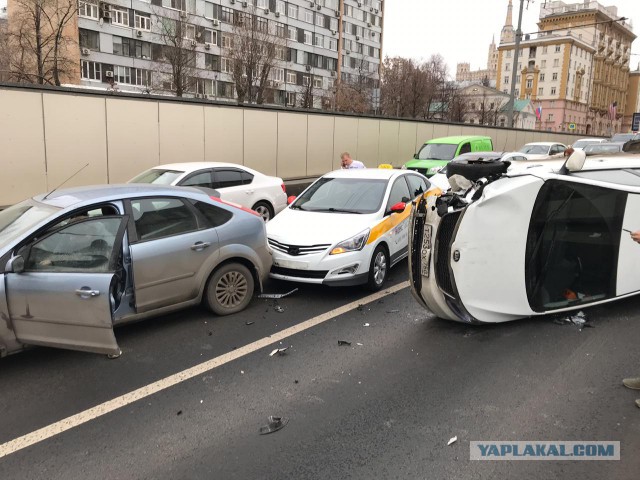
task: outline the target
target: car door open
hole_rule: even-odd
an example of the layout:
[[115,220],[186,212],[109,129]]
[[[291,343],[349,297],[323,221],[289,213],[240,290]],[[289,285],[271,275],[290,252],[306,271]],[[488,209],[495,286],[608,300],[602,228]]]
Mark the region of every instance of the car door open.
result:
[[11,261],[12,269],[6,273],[6,294],[11,321],[17,338],[21,343],[116,355],[120,352],[113,330],[112,313],[122,283],[121,272],[122,241],[127,221],[127,216],[103,216],[76,221],[48,233],[22,248]]

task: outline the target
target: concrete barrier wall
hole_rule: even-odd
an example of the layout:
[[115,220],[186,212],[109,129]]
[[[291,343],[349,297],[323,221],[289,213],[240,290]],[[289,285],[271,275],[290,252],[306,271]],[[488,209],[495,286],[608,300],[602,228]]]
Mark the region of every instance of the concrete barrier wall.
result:
[[531,141],[557,141],[569,144],[577,137],[564,134],[392,119],[276,109],[219,105],[204,101],[142,96],[119,95],[64,89],[43,89],[0,85],[0,206],[10,205],[27,197],[53,189],[88,163],[87,167],[64,186],[125,182],[145,169],[159,164],[192,161],[223,161],[243,164],[267,174],[289,179],[317,176],[339,167],[339,155],[346,150],[371,168],[385,162],[400,167],[428,139],[453,135],[490,135],[497,150],[513,150]]

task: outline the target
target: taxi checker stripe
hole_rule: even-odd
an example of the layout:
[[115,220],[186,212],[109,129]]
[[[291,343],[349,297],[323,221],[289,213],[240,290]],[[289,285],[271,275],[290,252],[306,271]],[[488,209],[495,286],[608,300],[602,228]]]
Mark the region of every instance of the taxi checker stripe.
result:
[[[370,244],[374,242],[386,233],[394,228],[409,217],[411,212],[411,204],[407,204],[405,210],[400,214],[389,216],[372,228],[367,244]],[[438,196],[442,194],[442,191],[438,188],[426,192],[422,197],[434,196]]]

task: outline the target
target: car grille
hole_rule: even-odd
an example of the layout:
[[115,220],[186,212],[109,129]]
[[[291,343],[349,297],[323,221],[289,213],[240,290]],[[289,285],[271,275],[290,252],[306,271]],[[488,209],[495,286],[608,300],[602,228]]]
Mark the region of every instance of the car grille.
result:
[[285,243],[278,242],[270,238],[268,240],[269,245],[275,250],[285,253],[292,256],[301,256],[324,252],[332,245],[328,244],[321,244],[306,246],[285,244]]
[[436,277],[438,285],[442,291],[451,296],[455,296],[454,288],[450,270],[451,248],[452,239],[455,231],[456,225],[460,216],[461,212],[454,212],[443,216],[437,233],[436,270]]
[[279,275],[301,278],[324,279],[328,273],[328,271],[306,270],[302,270],[273,266],[271,269],[271,273]]

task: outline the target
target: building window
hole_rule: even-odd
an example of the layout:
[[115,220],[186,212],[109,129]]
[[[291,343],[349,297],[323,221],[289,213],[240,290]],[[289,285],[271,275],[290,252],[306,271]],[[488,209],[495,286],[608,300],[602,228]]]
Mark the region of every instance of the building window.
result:
[[287,70],[286,77],[286,83],[290,84],[294,84],[297,83],[297,76],[296,72],[288,71]]
[[509,49],[506,53],[506,57],[509,58],[513,57],[512,56],[512,51],[510,50]]
[[509,71],[510,69],[510,63],[506,63],[505,66],[505,71]]
[[260,32],[264,33],[268,33],[268,23],[267,19],[258,17],[256,19],[256,29]]
[[[228,58],[221,58],[221,71],[225,73],[232,73],[233,68],[232,64],[232,60]],[[224,35],[223,38],[224,40]]]
[[233,48],[233,44],[231,35],[223,33],[222,36],[222,41],[221,43],[223,48]]
[[521,80],[521,76],[519,75],[517,75],[515,81],[517,84],[520,83]]
[[504,79],[504,84],[508,84],[509,82],[509,76],[505,76]]
[[305,22],[313,24],[314,20],[314,12],[310,10],[304,9],[304,20]]
[[553,81],[557,81],[558,77],[558,73],[553,73],[552,75],[552,79]]
[[313,80],[313,84],[314,88],[316,88],[321,89],[323,86],[323,78],[319,76],[315,76]]
[[546,60],[542,60],[541,63],[541,68],[545,68],[546,66]]
[[318,34],[315,34],[314,37],[314,46],[323,47],[323,36]]
[[288,28],[287,26],[287,35],[288,39],[293,41],[297,41],[297,29],[298,28],[289,26]]
[[162,6],[164,7],[187,12],[191,13],[195,13],[195,0],[162,0]]
[[276,12],[280,13],[281,15],[285,15],[286,13],[286,4],[284,0],[276,0]]
[[555,48],[555,53],[559,53],[561,51],[561,47],[560,45],[556,45]]
[[87,48],[93,50],[99,50],[99,33],[96,31],[81,29],[79,29],[79,43],[80,47]]
[[315,19],[315,23],[317,26],[324,27],[324,15],[317,13],[316,12]]
[[99,11],[97,3],[91,3],[87,1],[78,1],[78,15],[81,17],[89,18],[98,20],[99,16]]
[[286,48],[284,47],[275,47],[275,57],[277,60],[286,61]]
[[539,79],[541,82],[545,80],[545,74],[543,73],[541,73],[539,77]]
[[533,80],[531,79],[527,79],[526,82],[526,88],[532,88],[533,82]]
[[306,31],[304,31],[304,43],[308,45],[312,45],[313,43],[313,38],[312,32]]
[[111,9],[111,16],[112,14],[111,23],[114,25],[129,27],[129,10],[124,8],[112,6]]
[[82,79],[96,81],[102,81],[101,68],[101,64],[96,62],[82,60],[81,63],[81,73]]
[[551,87],[551,95],[555,95],[556,93],[556,87]]
[[295,92],[286,92],[286,102],[287,106],[295,106],[296,100],[296,96]]
[[215,13],[215,6],[213,3],[205,1],[205,17],[211,19],[212,19],[216,18]]
[[135,29],[149,31],[151,30],[151,20],[150,15],[137,12],[135,12]]
[[337,31],[338,29],[338,19],[332,17],[330,20],[330,29],[334,31]]
[[204,43],[211,44],[217,44],[217,31],[205,28],[204,31],[203,37]]
[[543,96],[543,89],[541,86],[538,90],[538,94],[539,96]]
[[271,74],[273,81],[282,83],[284,80],[285,76],[285,72],[283,68],[274,67],[271,71]]
[[554,59],[553,67],[559,67],[559,59]]
[[288,5],[288,15],[287,15],[289,18],[298,19],[299,11],[298,6],[297,6],[290,3]]
[[230,23],[234,23],[234,13],[233,9],[226,7],[222,7],[221,10],[221,19],[223,22]]
[[196,29],[194,25],[186,25],[184,38],[190,40],[195,40],[196,38]]
[[286,38],[286,27],[283,23],[277,22],[275,25],[275,32],[277,37],[282,38]]
[[131,84],[131,68],[122,66],[114,66],[114,77],[116,82],[122,84]]
[[209,54],[205,54],[205,68],[209,70],[218,71],[219,69],[219,57],[215,55]]

